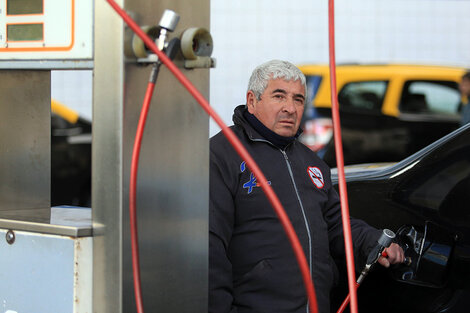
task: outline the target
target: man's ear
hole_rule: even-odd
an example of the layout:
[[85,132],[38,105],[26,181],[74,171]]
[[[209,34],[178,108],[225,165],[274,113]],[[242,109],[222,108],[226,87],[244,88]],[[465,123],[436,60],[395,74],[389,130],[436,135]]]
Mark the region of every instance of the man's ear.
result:
[[257,101],[256,97],[253,91],[249,90],[247,93],[246,98],[246,103],[249,113],[254,114],[256,101]]

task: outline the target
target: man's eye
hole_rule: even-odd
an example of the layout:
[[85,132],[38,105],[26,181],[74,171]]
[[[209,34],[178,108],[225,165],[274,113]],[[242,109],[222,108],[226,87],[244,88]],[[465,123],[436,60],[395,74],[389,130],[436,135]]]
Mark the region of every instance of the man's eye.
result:
[[294,101],[300,105],[303,105],[304,103],[304,99],[300,98],[295,98]]

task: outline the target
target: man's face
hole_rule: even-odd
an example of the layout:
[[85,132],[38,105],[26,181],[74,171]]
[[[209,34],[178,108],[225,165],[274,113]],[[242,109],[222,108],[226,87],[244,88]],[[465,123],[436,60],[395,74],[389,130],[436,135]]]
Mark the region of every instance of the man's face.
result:
[[466,96],[470,96],[470,79],[464,78],[463,77],[462,81],[459,86],[461,93]]
[[278,79],[270,80],[259,101],[251,90],[247,92],[247,103],[248,111],[252,114],[268,128],[280,136],[289,137],[293,136],[297,133],[304,109],[305,97],[305,90],[300,80],[294,81],[286,81],[280,78]]

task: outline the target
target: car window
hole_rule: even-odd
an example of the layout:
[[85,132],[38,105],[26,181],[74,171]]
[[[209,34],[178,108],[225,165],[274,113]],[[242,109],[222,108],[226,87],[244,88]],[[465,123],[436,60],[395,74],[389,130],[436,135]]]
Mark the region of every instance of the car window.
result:
[[458,86],[456,82],[442,81],[407,81],[404,86],[402,97],[400,104],[400,111],[406,113],[421,113],[445,115],[457,115],[460,102],[460,94],[458,90]]
[[380,111],[383,101],[387,86],[388,81],[363,81],[359,82],[354,82],[346,84],[341,90],[337,97],[341,108],[346,108],[366,110],[376,111]]
[[317,93],[319,88],[322,81],[322,76],[318,75],[307,75],[306,78],[306,84],[307,88],[306,95],[306,103],[310,105],[307,105],[305,105],[303,117],[304,120],[308,120],[314,118],[319,117],[317,112],[314,106],[309,104],[311,104]]
[[[421,182],[418,178],[414,180],[420,184],[415,187],[414,191],[410,193],[409,200],[411,204],[417,205],[436,210],[442,209],[444,206],[448,209],[448,205],[444,205],[445,200],[456,200],[455,197],[459,197],[462,206],[466,203],[465,199],[467,192],[451,193],[453,191],[457,190],[460,183],[466,183],[470,177],[470,164],[468,158],[461,157],[461,158],[454,158],[449,164],[441,163],[428,172],[426,176],[421,177]],[[466,152],[468,153],[468,148]]]
[[308,75],[307,77],[306,75],[307,95],[307,100],[306,98],[307,103],[311,103],[315,97],[317,93],[320,86],[322,80],[322,76],[318,75]]
[[440,216],[446,218],[456,224],[467,223],[470,221],[470,212],[468,209],[468,196],[470,188],[470,144],[468,144],[468,132],[466,136],[461,136],[456,143],[452,143],[442,147],[433,154],[425,161],[420,170],[418,170],[408,179],[404,183],[401,187],[397,199],[401,199],[407,205],[409,205],[438,212]]

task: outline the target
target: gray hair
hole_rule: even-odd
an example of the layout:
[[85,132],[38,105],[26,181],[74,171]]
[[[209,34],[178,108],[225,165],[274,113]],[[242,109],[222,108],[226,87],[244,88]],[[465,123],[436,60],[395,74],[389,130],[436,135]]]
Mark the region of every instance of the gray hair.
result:
[[296,66],[291,63],[286,61],[276,60],[271,60],[256,67],[253,72],[250,78],[248,86],[248,91],[252,90],[257,99],[260,100],[260,96],[265,90],[268,84],[269,80],[275,79],[282,78],[287,81],[295,81],[299,80],[303,86],[305,93],[307,92],[306,83],[306,79],[304,75]]

